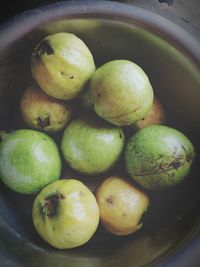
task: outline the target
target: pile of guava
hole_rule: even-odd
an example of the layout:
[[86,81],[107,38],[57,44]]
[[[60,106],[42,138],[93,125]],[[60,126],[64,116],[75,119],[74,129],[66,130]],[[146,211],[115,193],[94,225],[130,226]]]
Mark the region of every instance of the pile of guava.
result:
[[[189,175],[195,156],[194,146],[185,134],[167,125],[167,116],[163,103],[154,92],[152,85],[145,71],[137,64],[129,59],[115,59],[97,67],[90,49],[79,37],[71,33],[61,32],[47,36],[32,50],[30,67],[34,82],[22,92],[19,105],[24,126],[11,131],[1,130],[0,157],[0,179],[9,189],[19,194],[35,195],[32,207],[32,217],[34,226],[37,232],[44,240],[55,248],[66,249],[77,247],[83,245],[91,239],[100,225],[109,233],[118,236],[130,235],[142,228],[142,219],[145,212],[150,212],[150,204],[149,192],[153,193],[173,187],[180,183]],[[86,180],[93,180],[96,185],[93,190],[87,185]],[[74,171],[70,178],[65,176],[65,169]]]

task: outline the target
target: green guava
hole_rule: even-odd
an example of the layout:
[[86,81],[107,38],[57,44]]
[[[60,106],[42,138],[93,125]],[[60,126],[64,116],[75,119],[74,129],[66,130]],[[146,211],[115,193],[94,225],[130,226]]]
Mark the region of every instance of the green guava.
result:
[[26,90],[22,96],[20,104],[21,112],[23,119],[31,128],[45,131],[46,132],[57,132],[63,129],[69,122],[71,118],[72,114],[72,106],[70,103],[59,100],[56,99],[47,95],[35,85],[32,85]]
[[83,89],[86,84],[95,70],[95,66],[92,54],[84,42],[74,34],[63,32],[50,35],[45,38],[37,45],[33,51],[31,58],[31,67],[33,76],[41,88],[43,90],[49,95],[56,98],[66,100],[76,98]]
[[125,161],[126,169],[130,176],[140,185],[150,190],[163,189],[173,186],[181,182],[188,174],[191,168],[192,163],[195,156],[195,150],[190,140],[181,132],[173,128],[162,125],[151,125],[139,130],[136,134],[131,137],[127,144],[125,151]]
[[62,139],[61,148],[65,159],[68,164],[74,169],[80,172],[91,175],[105,172],[115,165],[121,154],[124,146],[124,135],[122,129],[116,126],[114,126],[95,116],[85,116],[72,121],[69,125],[64,132]]
[[42,238],[51,245],[60,249],[67,249],[77,247],[82,245],[89,241],[97,229],[99,222],[99,210],[94,194],[81,182],[74,179],[63,179],[46,186],[37,196],[34,202],[33,207],[32,216],[34,225],[37,231]]
[[153,90],[149,80],[147,76],[143,70],[136,64],[130,61],[126,60],[115,60],[106,63],[97,69],[93,75],[91,79],[89,91],[91,105],[96,113],[101,117],[111,123],[120,126],[129,125],[143,118],[147,113],[150,109],[153,101]]
[[125,179],[121,177],[117,176],[110,176],[104,180],[102,184],[97,188],[96,197],[97,201],[100,211],[100,216],[101,222],[107,231],[113,234],[122,236],[131,234],[139,230],[142,226],[141,219],[143,215],[147,210],[149,205],[149,199],[147,195]]
[[60,178],[61,170],[61,161],[57,146],[53,139],[41,132],[34,130],[20,129],[6,135],[0,145],[0,177],[3,182],[11,189],[17,192],[26,194],[30,194],[35,193],[42,189],[46,185]]

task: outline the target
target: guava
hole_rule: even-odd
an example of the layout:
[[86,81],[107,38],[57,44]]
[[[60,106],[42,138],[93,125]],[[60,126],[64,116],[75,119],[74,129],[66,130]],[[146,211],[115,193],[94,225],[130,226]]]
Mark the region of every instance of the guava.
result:
[[123,150],[124,144],[124,135],[122,130],[120,127],[114,126],[95,116],[91,116],[87,115],[79,118],[71,122],[66,129],[63,134],[61,145],[61,149],[63,153],[65,159],[69,166],[78,171],[87,174],[91,175],[98,174],[105,172],[112,168],[118,160]]
[[34,49],[32,53],[31,60],[31,64],[32,74],[34,78],[41,88],[43,90],[49,95],[56,98],[66,100],[76,98],[83,89],[87,83],[91,76],[95,70],[95,65],[93,57],[89,49],[83,41],[78,37],[72,33],[60,32],[48,36],[43,39]]
[[21,112],[23,119],[31,128],[45,131],[46,132],[57,132],[63,129],[69,122],[71,118],[72,114],[72,105],[68,102],[61,101],[47,95],[35,85],[32,85],[26,90],[22,96],[20,104]]
[[42,189],[46,185],[58,179],[59,179],[61,171],[61,161],[58,149],[56,144],[53,139],[48,136],[44,133],[35,130],[23,129],[19,129],[6,135],[0,145],[0,176],[2,181],[11,189],[19,193],[30,194],[36,193]]
[[139,230],[143,226],[141,221],[143,214],[147,211],[149,204],[149,199],[147,195],[132,184],[123,178],[118,176],[113,176],[106,178],[97,190],[96,195],[97,202],[100,210],[100,216],[101,222],[107,231],[113,234],[118,235],[128,235],[133,233]]
[[77,247],[82,245],[89,241],[94,234],[99,224],[99,209],[94,195],[82,182],[75,179],[63,179],[46,186],[36,197],[33,204],[32,216],[34,225],[37,231],[42,238],[51,245],[56,248],[63,249],[67,249]]
[[143,69],[136,64],[128,60],[114,60],[106,63],[98,68],[92,76],[89,89],[89,93],[91,104],[94,110],[98,115],[112,124],[120,126],[129,125],[143,118],[147,113],[150,109],[153,101],[153,90],[149,80]]
[[174,186],[179,183],[189,174],[195,154],[194,146],[191,142],[182,132],[170,127],[162,125],[151,125],[139,130],[138,132],[131,137],[127,144],[125,151],[125,161],[126,169],[130,176],[139,184],[145,188],[151,190],[158,190]]
[[153,125],[162,124],[166,121],[166,116],[164,108],[161,101],[156,97],[154,97],[153,103],[150,110],[149,111],[145,116],[145,117],[135,123],[131,125],[134,129],[140,129],[145,127],[149,125]]

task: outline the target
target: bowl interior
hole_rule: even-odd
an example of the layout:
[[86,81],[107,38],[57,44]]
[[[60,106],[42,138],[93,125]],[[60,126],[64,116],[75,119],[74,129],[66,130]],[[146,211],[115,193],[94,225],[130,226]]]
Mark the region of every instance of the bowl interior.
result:
[[[116,19],[87,17],[83,18],[60,19],[43,24],[37,27],[12,43],[0,52],[0,123],[2,130],[12,130],[20,128],[27,128],[21,120],[19,108],[19,100],[23,91],[33,82],[30,71],[30,56],[34,46],[45,36],[54,33],[63,31],[72,32],[81,38],[91,50],[97,66],[114,59],[129,59],[140,65],[148,75],[154,89],[154,94],[160,98],[165,108],[167,116],[167,124],[185,133],[191,139],[199,156],[199,139],[200,127],[197,122],[200,121],[200,114],[198,110],[200,103],[200,80],[199,71],[194,63],[184,51],[166,37],[149,31],[137,23],[120,21]],[[76,249],[59,251],[50,247],[40,239],[33,228],[31,216],[32,204],[35,196],[24,196],[12,192],[1,183],[0,194],[0,206],[1,210],[0,225],[0,248],[9,254],[9,258],[23,266],[66,266],[70,267],[122,266],[126,263],[126,267],[150,266],[159,262],[178,250],[195,234],[199,227],[200,214],[199,195],[200,188],[199,173],[199,167],[195,161],[191,172],[182,184],[172,189],[158,193],[148,193],[151,200],[151,206],[143,220],[144,224],[142,230],[135,234],[127,237],[115,237],[105,232],[100,226],[96,234],[87,245]],[[67,167],[63,167],[62,177],[72,177],[81,178],[80,174],[74,172]],[[93,190],[99,182],[101,177],[82,178]],[[60,136],[56,136],[56,140],[60,143]],[[115,173],[121,170],[113,169]]]

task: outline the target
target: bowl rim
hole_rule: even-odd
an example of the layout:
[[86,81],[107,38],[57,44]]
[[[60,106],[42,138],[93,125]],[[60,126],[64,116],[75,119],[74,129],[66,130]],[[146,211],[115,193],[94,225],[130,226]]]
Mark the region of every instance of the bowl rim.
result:
[[[40,6],[40,7],[28,10],[18,14],[4,22],[0,26],[0,50],[7,45],[33,29],[37,26],[55,19],[62,18],[88,17],[88,16],[96,18],[101,17],[110,19],[110,15],[112,15],[112,19],[118,19],[124,22],[131,23],[140,26],[162,38],[169,41],[183,53],[188,57],[200,68],[200,43],[194,37],[181,27],[168,19],[145,9],[133,5],[128,3],[122,3],[105,0],[98,1],[88,0],[80,1],[82,0],[71,0],[69,1],[62,1]],[[20,32],[17,30],[20,28]]]
[[[42,24],[55,20],[65,18],[86,18],[90,17],[117,20],[131,24],[137,25],[149,31],[171,43],[189,59],[200,70],[200,43],[192,36],[182,28],[174,23],[163,17],[150,11],[137,7],[132,4],[107,1],[95,1],[89,0],[83,1],[79,0],[77,1],[62,1],[40,6],[40,7],[28,10],[17,15],[4,22],[0,26],[0,50],[22,37],[27,33]],[[169,267],[173,266],[180,267],[197,266],[200,261],[199,248],[200,250],[200,234],[190,239],[177,251],[168,257],[167,260],[164,256],[158,264],[155,260],[155,266]],[[6,262],[4,254],[0,251],[0,258],[1,262]],[[7,266],[19,267],[18,263],[11,262],[13,263]]]

